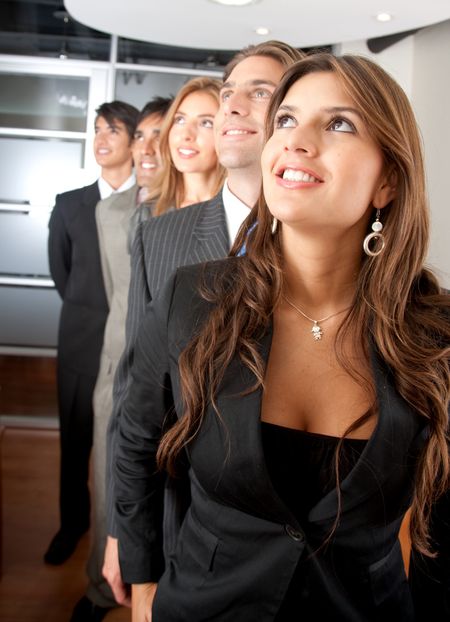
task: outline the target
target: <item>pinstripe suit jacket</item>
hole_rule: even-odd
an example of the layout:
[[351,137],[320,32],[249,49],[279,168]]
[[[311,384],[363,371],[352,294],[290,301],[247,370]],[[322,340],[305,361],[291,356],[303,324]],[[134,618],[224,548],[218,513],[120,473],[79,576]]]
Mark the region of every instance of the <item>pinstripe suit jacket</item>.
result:
[[[222,190],[213,199],[175,211],[142,223],[136,235],[132,251],[131,266],[131,275],[126,326],[126,347],[119,363],[114,382],[113,398],[114,402],[113,411],[108,428],[107,447],[107,508],[108,532],[112,535],[116,535],[114,503],[114,488],[111,475],[115,459],[116,438],[122,404],[129,384],[129,375],[138,329],[148,305],[175,270],[180,267],[225,257],[228,253],[230,246],[222,197]],[[165,521],[177,521],[178,508],[173,508],[174,515],[172,519],[166,517]]]

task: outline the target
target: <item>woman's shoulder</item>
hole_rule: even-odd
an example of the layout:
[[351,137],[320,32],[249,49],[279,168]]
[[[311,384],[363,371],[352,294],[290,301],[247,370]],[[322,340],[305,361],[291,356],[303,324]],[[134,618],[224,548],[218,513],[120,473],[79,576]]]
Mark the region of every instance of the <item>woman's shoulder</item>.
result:
[[241,259],[240,257],[230,256],[229,257],[213,260],[191,265],[179,267],[176,272],[177,276],[177,280],[198,280],[207,279],[205,280],[215,279],[217,276],[226,278],[234,274]]
[[221,259],[214,260],[178,268],[174,274],[173,289],[173,299],[184,304],[197,304],[209,306],[211,303],[220,304],[220,299],[231,285],[238,271],[238,264],[241,258],[233,257],[229,257]]
[[213,308],[221,304],[221,297],[226,290],[229,277],[236,270],[236,258],[232,257],[225,259],[217,260],[178,268],[167,283],[158,300],[166,309],[166,320],[170,333],[177,344],[186,343],[186,336],[190,337],[196,333],[205,322]]
[[448,348],[450,344],[450,291],[441,284],[432,271],[424,270],[413,286],[406,310],[410,317],[411,324],[417,331],[417,338],[422,337],[431,344],[436,341],[439,348]]

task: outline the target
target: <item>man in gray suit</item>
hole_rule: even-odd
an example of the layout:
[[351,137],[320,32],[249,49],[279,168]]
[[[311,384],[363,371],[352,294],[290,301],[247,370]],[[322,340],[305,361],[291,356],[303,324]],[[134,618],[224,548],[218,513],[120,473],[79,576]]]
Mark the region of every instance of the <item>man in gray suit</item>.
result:
[[50,271],[57,290],[63,301],[58,334],[57,386],[60,423],[61,456],[60,461],[60,527],[44,556],[45,563],[56,565],[63,563],[73,552],[79,539],[89,526],[90,516],[90,499],[88,486],[89,466],[93,422],[92,397],[97,375],[108,306],[102,278],[95,218],[95,208],[98,201],[117,191],[125,190],[135,184],[132,169],[131,144],[138,112],[134,106],[120,101],[103,103],[96,111],[94,149],[95,158],[101,169],[101,177],[91,185],[57,195],[49,226],[48,248]]
[[[135,240],[132,257],[132,270],[126,331],[127,345],[116,374],[114,390],[114,408],[108,431],[108,479],[107,492],[109,535],[106,548],[104,572],[118,602],[125,602],[128,595],[119,573],[117,559],[118,551],[114,509],[114,489],[111,475],[114,467],[115,437],[120,421],[120,408],[127,390],[129,373],[133,358],[133,347],[141,320],[149,303],[173,271],[178,267],[226,256],[241,224],[258,198],[261,184],[260,158],[264,140],[264,118],[272,93],[287,67],[302,57],[302,53],[281,42],[268,42],[242,50],[232,59],[225,70],[220,107],[215,120],[216,146],[220,162],[227,168],[227,179],[221,192],[211,200],[170,213],[142,225]],[[172,490],[170,481],[165,495],[164,516],[164,549],[166,554],[171,550],[176,539],[186,503],[182,496],[190,493],[179,488]],[[132,582],[145,583],[147,576],[137,567]],[[121,556],[126,558],[128,552],[120,550]]]
[[110,588],[102,574],[102,569],[106,538],[105,494],[106,444],[107,426],[112,410],[113,377],[125,344],[125,325],[130,274],[130,250],[138,222],[148,219],[151,214],[151,207],[146,198],[154,180],[161,167],[159,144],[160,129],[165,115],[171,103],[171,99],[156,97],[144,107],[139,114],[131,148],[137,184],[122,193],[114,194],[98,203],[96,209],[96,218],[103,278],[109,307],[100,360],[100,368],[94,392],[94,431],[92,455],[93,479],[93,528],[91,538],[91,550],[87,566],[88,584],[86,593],[76,605],[71,618],[71,622],[86,622],[90,620],[101,620],[111,608],[117,605]]

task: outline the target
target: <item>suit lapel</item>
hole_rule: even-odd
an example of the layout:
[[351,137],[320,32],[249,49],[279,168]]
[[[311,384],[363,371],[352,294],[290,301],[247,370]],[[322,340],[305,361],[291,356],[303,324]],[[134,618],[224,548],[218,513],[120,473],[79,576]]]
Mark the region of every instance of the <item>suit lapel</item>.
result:
[[[250,371],[235,357],[226,371],[218,396],[218,407],[222,421],[213,412],[208,419],[208,424],[200,435],[199,442],[210,466],[214,463],[221,465],[220,474],[211,469],[211,476],[216,486],[220,478],[220,497],[225,496],[228,502],[250,513],[283,523],[297,524],[296,519],[280,498],[273,487],[266,465],[262,442],[260,417],[262,396],[262,388],[242,396],[242,391],[252,386],[254,378]],[[341,483],[341,519],[351,510],[373,497],[373,503],[366,504],[356,515],[359,522],[365,511],[374,514],[373,504],[378,504],[383,514],[382,499],[385,485],[390,481],[395,489],[395,481],[404,482],[406,477],[411,474],[408,458],[421,447],[426,431],[418,416],[396,391],[392,376],[380,360],[373,354],[372,363],[379,406],[379,413],[377,425],[360,458],[350,473]],[[310,523],[329,523],[335,519],[338,506],[337,492],[333,489],[313,507],[308,518]],[[271,325],[259,343],[262,358],[267,362],[270,351],[272,336]],[[240,474],[239,485],[236,485],[236,473]],[[409,490],[404,489],[404,497],[409,498]]]
[[[297,521],[275,491],[267,469],[264,455],[260,420],[262,389],[242,394],[254,384],[255,378],[248,368],[236,356],[227,368],[218,393],[217,405],[220,417],[210,408],[199,434],[191,446],[192,456],[196,465],[209,479],[209,490],[220,486],[220,499],[241,510],[268,520],[296,525]],[[264,361],[268,358],[272,337],[271,326],[259,342],[259,348]]]
[[[381,500],[383,493],[383,488],[388,482],[392,483],[397,479],[405,478],[406,473],[411,472],[407,457],[412,458],[414,452],[419,450],[426,434],[426,428],[417,415],[396,391],[392,374],[372,350],[372,366],[376,388],[379,409],[377,425],[357,463],[341,484],[341,509],[342,515],[365,502],[371,497]],[[310,522],[318,522],[335,518],[338,505],[337,493],[335,489],[318,502],[309,515]],[[404,490],[405,496],[408,496],[408,490]]]
[[124,192],[118,194],[114,204],[115,208],[120,212],[120,225],[128,238],[131,222],[134,215],[139,207],[136,203],[137,194],[139,190],[137,185]]
[[98,185],[97,181],[92,184],[84,188],[83,199],[83,204],[87,206],[94,207],[94,209],[96,205],[101,199]]
[[199,210],[199,216],[194,226],[192,240],[192,263],[198,263],[214,259],[219,259],[228,255],[230,246],[222,197],[222,190],[212,199],[204,203]]

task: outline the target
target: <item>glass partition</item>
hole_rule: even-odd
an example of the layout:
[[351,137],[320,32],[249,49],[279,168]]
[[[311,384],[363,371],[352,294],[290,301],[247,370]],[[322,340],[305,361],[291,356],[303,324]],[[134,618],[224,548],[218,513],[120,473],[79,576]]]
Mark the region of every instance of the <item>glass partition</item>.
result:
[[82,168],[85,141],[81,139],[71,139],[0,136],[0,210],[5,203],[53,205],[55,193],[62,189],[67,190],[77,186],[78,181],[73,173]]
[[185,82],[194,76],[172,73],[148,72],[121,69],[117,70],[116,79],[115,98],[129,103],[141,110],[147,102],[155,96],[160,96],[165,97],[174,96]]
[[29,75],[21,73],[0,73],[0,127],[13,128],[85,132],[88,108],[89,86],[89,77],[65,77],[54,75]]

